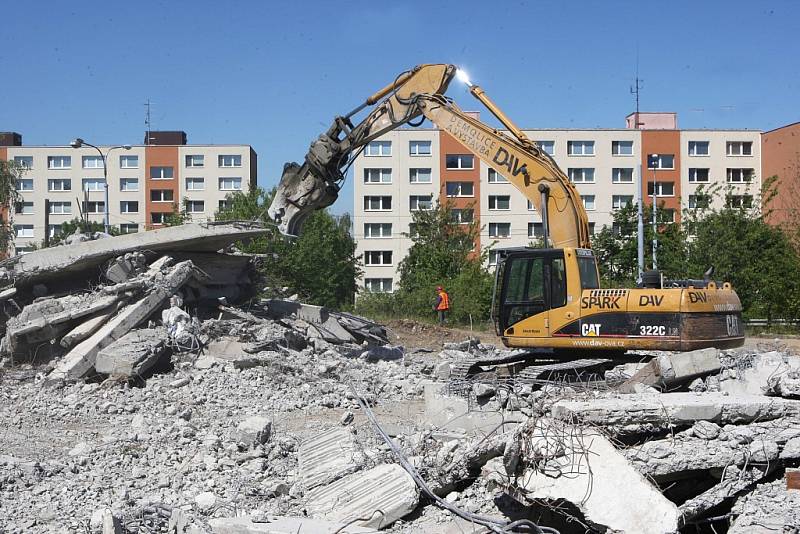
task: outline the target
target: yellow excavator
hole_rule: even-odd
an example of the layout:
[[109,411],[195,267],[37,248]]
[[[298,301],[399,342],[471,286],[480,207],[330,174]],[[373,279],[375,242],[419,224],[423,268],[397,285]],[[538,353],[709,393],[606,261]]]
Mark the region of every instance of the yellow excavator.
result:
[[[287,163],[269,213],[284,234],[299,235],[303,221],[312,211],[329,206],[336,200],[347,168],[368,142],[402,125],[419,125],[425,118],[450,135],[520,190],[542,216],[545,248],[513,248],[499,251],[491,315],[498,335],[507,347],[555,349],[559,353],[594,351],[613,354],[635,349],[684,351],[707,347],[732,348],[745,343],[740,300],[730,284],[704,280],[663,281],[657,273],[648,272],[641,287],[626,289],[600,289],[596,259],[590,247],[588,219],[577,190],[553,159],[531,140],[490,100],[481,88],[472,84],[456,66],[447,64],[423,64],[401,74],[347,115],[336,117],[330,128],[312,143],[302,165]],[[443,94],[455,76],[468,85],[470,91],[503,125],[506,131],[495,129],[467,114]],[[373,107],[364,119],[354,124],[353,117],[369,107]]]

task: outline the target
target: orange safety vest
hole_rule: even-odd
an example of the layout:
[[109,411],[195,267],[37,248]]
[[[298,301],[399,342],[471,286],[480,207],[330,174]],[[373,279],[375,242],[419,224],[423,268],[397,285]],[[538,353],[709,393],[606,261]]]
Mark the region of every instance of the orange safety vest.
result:
[[438,295],[442,298],[437,307],[437,311],[445,311],[449,310],[449,296],[445,291],[441,291]]

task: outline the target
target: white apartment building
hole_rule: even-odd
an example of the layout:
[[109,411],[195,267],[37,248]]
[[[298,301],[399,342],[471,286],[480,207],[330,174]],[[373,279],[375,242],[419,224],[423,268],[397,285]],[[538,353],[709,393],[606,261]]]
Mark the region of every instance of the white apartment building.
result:
[[[257,185],[257,155],[249,145],[187,145],[185,132],[148,132],[148,144],[131,146],[98,146],[105,159],[108,180],[109,222],[123,234],[161,227],[166,218],[177,209],[185,212],[193,222],[213,221],[215,213],[224,205],[227,194],[238,191],[246,192]],[[106,216],[103,159],[97,149],[86,145],[76,148],[69,146],[22,146],[20,134],[0,134],[0,158],[21,163],[26,169],[16,186],[23,198],[10,215],[15,236],[12,253],[23,253],[43,243],[45,236],[54,237],[60,233],[62,223],[84,216],[101,224]]]
[[[519,191],[448,134],[437,129],[406,128],[393,131],[372,142],[354,162],[354,229],[358,253],[364,256],[363,288],[372,291],[394,291],[398,280],[398,267],[412,243],[407,235],[414,210],[427,208],[437,200],[453,199],[458,210],[468,211],[481,222],[480,245],[501,248],[527,245],[542,236],[541,219]],[[636,119],[641,129],[559,129],[525,130],[526,134],[552,156],[578,189],[590,222],[590,234],[612,223],[614,210],[639,199],[638,174],[642,173],[642,193],[651,196],[655,187],[658,200],[679,221],[681,209],[702,206],[705,201],[702,191],[719,190],[715,207],[724,202],[751,202],[760,190],[761,179],[760,132],[753,130],[678,130],[675,114],[641,114]],[[496,255],[490,251],[489,265],[496,263]],[[648,129],[648,124],[656,124],[659,129]],[[659,155],[650,161],[648,155]]]

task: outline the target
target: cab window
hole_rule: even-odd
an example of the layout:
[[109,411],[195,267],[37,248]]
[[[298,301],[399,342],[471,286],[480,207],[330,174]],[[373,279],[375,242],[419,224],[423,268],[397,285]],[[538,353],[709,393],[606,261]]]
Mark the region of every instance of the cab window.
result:
[[555,258],[552,260],[551,275],[551,308],[556,308],[564,306],[566,302],[567,289],[565,261],[564,258]]
[[577,257],[581,284],[581,289],[598,289],[599,285],[597,271],[596,261],[594,257]]

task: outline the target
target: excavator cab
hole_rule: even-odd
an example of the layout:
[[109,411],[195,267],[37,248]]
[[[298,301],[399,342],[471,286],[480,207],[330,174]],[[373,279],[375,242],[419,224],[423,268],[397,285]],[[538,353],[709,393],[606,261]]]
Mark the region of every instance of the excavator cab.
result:
[[[585,289],[599,289],[599,280],[596,260],[590,249],[539,249],[525,248],[498,249],[498,263],[496,271],[492,317],[497,335],[527,335],[537,337],[546,337],[550,335],[550,311],[562,309],[575,300],[569,287],[579,292]],[[515,332],[515,325],[526,319],[522,332]],[[577,262],[576,270],[573,262]],[[579,279],[573,281],[572,276]]]

